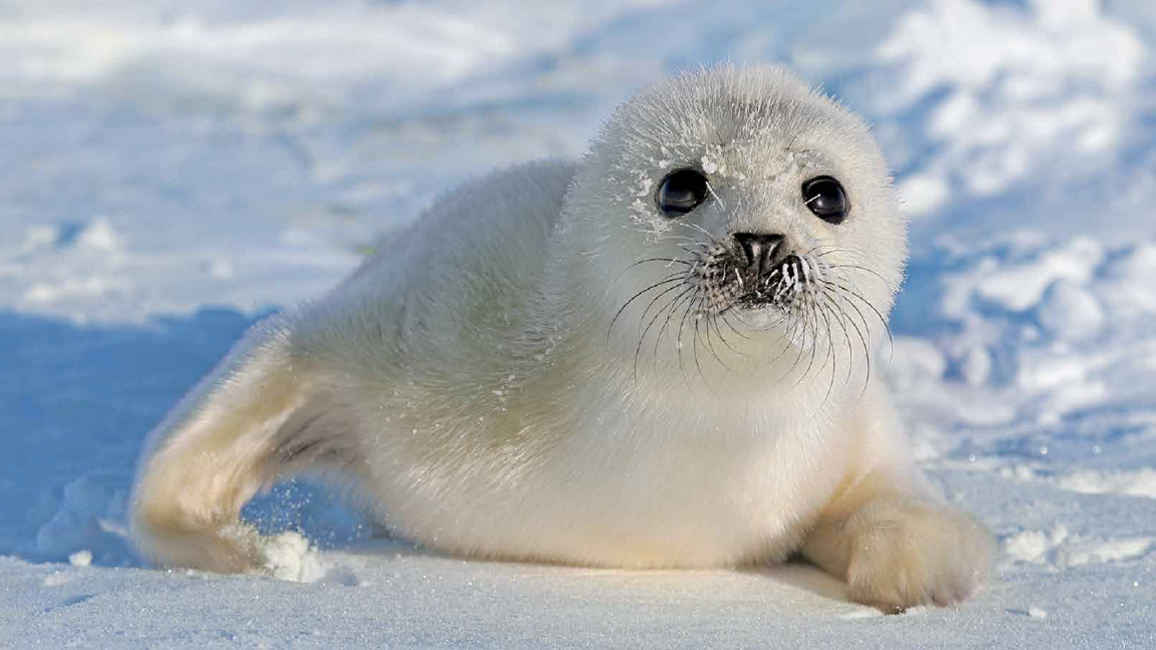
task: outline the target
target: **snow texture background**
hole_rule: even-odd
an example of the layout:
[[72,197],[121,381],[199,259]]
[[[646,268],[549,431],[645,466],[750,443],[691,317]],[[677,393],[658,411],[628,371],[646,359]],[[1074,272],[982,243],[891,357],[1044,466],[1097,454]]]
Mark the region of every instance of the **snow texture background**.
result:
[[[1156,646],[1156,8],[1146,0],[662,1],[591,0],[569,4],[508,0],[282,0],[3,0],[0,11],[0,647],[619,647],[1104,648]],[[286,484],[250,506],[249,514],[269,530],[300,531],[282,536],[285,579],[157,571],[140,565],[125,538],[125,497],[143,436],[261,314],[320,293],[349,271],[382,234],[411,220],[441,192],[496,167],[540,156],[579,156],[605,116],[640,86],[681,67],[723,61],[783,61],[851,106],[874,125],[913,220],[914,264],[892,321],[897,340],[888,372],[923,465],[948,496],[976,512],[998,535],[1002,556],[990,588],[958,609],[920,609],[892,618],[844,601],[841,584],[802,564],[747,572],[630,572],[464,561],[373,538],[362,520],[307,484]]]

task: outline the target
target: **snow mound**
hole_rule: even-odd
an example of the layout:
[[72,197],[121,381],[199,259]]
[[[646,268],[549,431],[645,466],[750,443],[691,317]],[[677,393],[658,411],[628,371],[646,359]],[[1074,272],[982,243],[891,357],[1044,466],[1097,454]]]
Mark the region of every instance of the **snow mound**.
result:
[[1111,417],[1123,413],[1150,412],[1156,377],[1156,304],[1150,264],[1156,253],[1156,243],[1149,240],[1111,246],[1086,238],[1060,240],[1046,235],[1021,233],[980,244],[941,243],[930,258],[916,260],[893,322],[897,334],[919,331],[919,343],[900,338],[900,346],[915,355],[898,355],[896,377],[902,388],[933,379],[944,389],[910,396],[912,402],[926,401],[955,412],[957,421],[986,426],[1034,423],[1044,427],[1097,416]]
[[126,492],[121,491],[112,495],[91,480],[81,478],[73,481],[64,486],[62,501],[56,513],[36,531],[34,550],[37,555],[52,559],[66,558],[74,565],[88,565],[96,558],[101,564],[114,566],[134,563],[134,554],[130,548],[124,523],[125,517]]

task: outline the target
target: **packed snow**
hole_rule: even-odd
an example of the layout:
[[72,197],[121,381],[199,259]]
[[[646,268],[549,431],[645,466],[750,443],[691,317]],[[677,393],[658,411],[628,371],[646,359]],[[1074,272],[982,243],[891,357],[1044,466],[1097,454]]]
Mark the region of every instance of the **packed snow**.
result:
[[[0,10],[0,463],[0,647],[664,647],[1063,648],[1156,647],[1156,19],[1148,0],[662,1],[597,0],[570,4],[522,1],[220,0],[7,0]],[[247,516],[269,533],[275,577],[227,576],[144,567],[125,538],[126,495],[144,434],[258,317],[322,292],[353,268],[381,235],[410,221],[441,192],[496,167],[544,155],[577,157],[610,110],[643,84],[683,67],[722,61],[783,61],[867,117],[884,148],[912,221],[913,261],[892,322],[895,340],[886,371],[922,464],[949,499],[971,509],[994,530],[1003,552],[987,590],[956,609],[919,609],[891,618],[844,600],[841,583],[804,564],[745,571],[637,572],[467,561],[380,539],[360,516],[316,486],[286,483],[247,507]]]

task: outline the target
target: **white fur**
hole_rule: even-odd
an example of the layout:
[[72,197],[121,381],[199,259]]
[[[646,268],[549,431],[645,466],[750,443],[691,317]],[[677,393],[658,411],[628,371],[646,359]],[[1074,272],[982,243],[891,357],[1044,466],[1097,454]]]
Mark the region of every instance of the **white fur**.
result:
[[[297,471],[321,471],[346,488],[395,533],[431,547],[465,555],[621,567],[715,567],[782,559],[797,551],[849,582],[851,598],[889,608],[961,600],[982,581],[990,556],[988,536],[971,518],[936,501],[913,463],[899,424],[866,356],[878,347],[906,256],[906,229],[882,157],[862,122],[776,67],[726,67],[686,73],[645,90],[615,113],[580,164],[552,161],[529,164],[480,178],[439,201],[413,226],[393,238],[330,295],[260,324],[149,438],[132,499],[133,533],[141,551],[158,563],[230,571],[262,567],[261,539],[237,521],[240,508],[257,490]],[[797,251],[831,251],[814,270],[859,292],[832,299],[829,317],[792,328],[768,310],[703,323],[689,311],[646,330],[652,293],[620,310],[634,294],[670,273],[667,263],[631,263],[648,258],[685,256],[681,245],[744,232],[786,233]],[[690,165],[704,169],[711,181],[711,199],[679,220],[664,219],[653,204],[655,186],[668,171]],[[800,184],[821,173],[841,179],[853,209],[837,227],[814,217],[802,203]]]

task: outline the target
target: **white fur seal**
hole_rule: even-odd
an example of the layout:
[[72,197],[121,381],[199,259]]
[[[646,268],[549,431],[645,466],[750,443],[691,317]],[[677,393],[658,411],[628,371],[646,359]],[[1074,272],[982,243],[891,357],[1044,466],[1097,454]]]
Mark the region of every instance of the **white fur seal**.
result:
[[581,163],[537,162],[482,177],[441,200],[326,297],[261,322],[151,435],[138,470],[131,506],[132,532],[141,552],[156,563],[223,571],[261,569],[264,541],[238,518],[240,509],[259,489],[300,471],[320,472],[346,487],[395,533],[423,545],[468,556],[616,567],[728,567],[783,559],[796,552],[848,583],[849,598],[888,610],[961,601],[975,590],[987,573],[992,551],[989,535],[974,519],[936,499],[916,466],[884,388],[869,368],[906,261],[906,227],[883,158],[866,127],[851,113],[777,67],[721,67],[694,71],[654,85],[615,112]]

